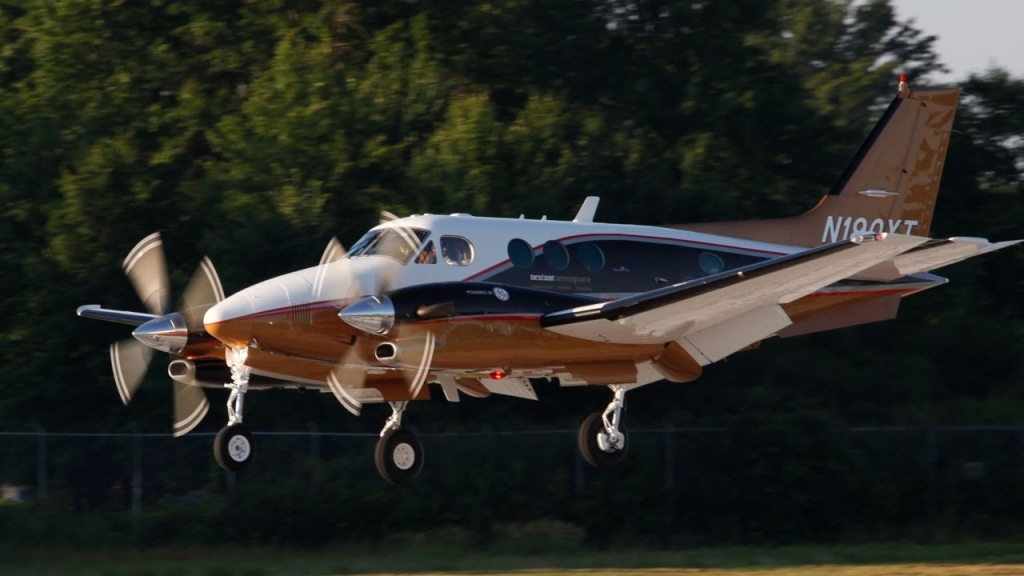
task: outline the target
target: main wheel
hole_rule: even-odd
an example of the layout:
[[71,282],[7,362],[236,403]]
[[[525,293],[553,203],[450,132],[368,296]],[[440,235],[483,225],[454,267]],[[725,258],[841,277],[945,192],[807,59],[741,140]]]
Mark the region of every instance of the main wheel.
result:
[[602,412],[595,412],[585,419],[579,429],[578,440],[579,449],[584,459],[591,465],[598,468],[610,467],[619,464],[625,457],[628,451],[628,435],[624,427],[620,424],[619,429],[621,437],[617,445],[613,445],[609,442],[609,438],[604,426]]
[[242,470],[250,464],[255,454],[255,444],[251,433],[243,424],[234,424],[222,428],[216,436],[213,447],[215,460],[224,470],[233,472]]
[[377,443],[375,451],[375,463],[378,471],[384,479],[393,484],[399,485],[408,483],[418,476],[422,469],[424,461],[424,455],[422,446],[416,435],[403,428],[399,428],[387,432]]

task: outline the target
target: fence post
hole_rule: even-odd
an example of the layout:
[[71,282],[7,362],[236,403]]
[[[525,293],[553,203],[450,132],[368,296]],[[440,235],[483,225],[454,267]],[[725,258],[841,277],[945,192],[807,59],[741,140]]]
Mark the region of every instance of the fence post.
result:
[[1024,428],[1017,426],[1014,430],[1016,445],[1016,450],[1014,454],[1014,468],[1013,472],[1015,477],[1014,485],[1016,489],[1016,500],[1018,504],[1024,502],[1024,485],[1021,481],[1024,477],[1024,470],[1022,470],[1022,462],[1024,462],[1024,432]]
[[319,462],[321,457],[321,439],[318,428],[315,422],[309,421],[311,422],[307,422],[307,428],[310,433],[310,457],[313,462]]
[[928,484],[927,491],[927,521],[929,528],[933,535],[936,533],[938,488],[937,483],[938,474],[936,469],[938,464],[936,438],[936,431],[935,427],[930,427],[927,432],[926,440],[927,446],[927,472],[928,476],[927,480]]
[[664,437],[664,462],[665,466],[664,477],[664,488],[666,495],[666,512],[664,532],[664,543],[668,544],[674,531],[676,507],[675,464],[675,429],[669,421],[665,426]]
[[133,437],[132,454],[132,491],[131,508],[132,528],[134,539],[138,542],[143,489],[142,458],[143,437],[136,432]]
[[579,494],[583,493],[585,488],[585,470],[583,458],[579,449],[574,450],[575,456],[575,492]]
[[47,460],[47,433],[42,427],[37,425],[37,502],[43,502],[47,497],[48,488],[47,483],[48,479],[47,474],[48,465]]

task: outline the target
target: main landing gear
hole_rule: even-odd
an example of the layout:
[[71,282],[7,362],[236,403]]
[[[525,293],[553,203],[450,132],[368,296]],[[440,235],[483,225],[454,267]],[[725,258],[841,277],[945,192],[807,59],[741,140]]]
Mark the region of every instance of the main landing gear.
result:
[[388,403],[392,406],[393,413],[386,422],[375,448],[375,463],[378,471],[384,479],[393,484],[400,485],[408,483],[417,477],[421,471],[424,463],[424,454],[422,445],[415,434],[402,427],[402,418],[408,401],[393,401]]
[[625,395],[626,389],[620,385],[609,386],[614,394],[613,399],[603,412],[596,412],[588,416],[581,425],[578,435],[578,445],[583,458],[591,465],[598,468],[610,467],[619,464],[625,457],[628,451],[628,435],[622,423],[622,414],[625,404]]
[[245,365],[247,354],[247,348],[228,348],[226,352],[226,359],[231,371],[232,381],[224,386],[231,390],[227,403],[228,424],[218,432],[213,445],[214,458],[224,470],[233,472],[242,470],[250,464],[255,454],[255,445],[251,432],[242,424],[244,396],[247,391],[251,369]]

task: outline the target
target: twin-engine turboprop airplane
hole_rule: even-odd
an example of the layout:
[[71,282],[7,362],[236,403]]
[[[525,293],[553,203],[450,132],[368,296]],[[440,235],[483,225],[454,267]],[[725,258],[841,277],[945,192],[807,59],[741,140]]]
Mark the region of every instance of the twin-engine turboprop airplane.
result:
[[967,238],[927,239],[959,91],[955,89],[910,91],[901,78],[900,91],[831,190],[815,208],[796,218],[658,227],[595,223],[598,198],[586,198],[573,221],[485,218],[465,214],[421,215],[391,219],[370,230],[347,253],[333,240],[318,266],[259,283],[225,299],[213,266],[206,259],[186,291],[179,312],[170,312],[165,265],[159,235],[149,236],[133,249],[123,265],[150,313],[124,312],[83,305],[78,315],[136,325],[132,338],[110,347],[114,375],[122,400],[128,403],[142,378],[153,348],[175,355],[168,371],[175,384],[174,435],[185,434],[199,424],[209,407],[202,388],[229,388],[228,423],[214,441],[214,457],[227,470],[240,470],[252,461],[256,445],[243,423],[243,400],[248,390],[280,387],[328,390],[356,416],[364,404],[388,402],[393,409],[376,447],[376,466],[386,480],[402,484],[415,478],[423,466],[423,447],[402,422],[408,401],[429,399],[429,385],[435,385],[449,401],[498,394],[537,399],[530,378],[557,378],[560,385],[607,385],[613,393],[608,407],[585,418],[579,432],[579,449],[590,464],[600,467],[620,463],[629,448],[622,413],[627,390],[661,380],[686,383],[700,377],[703,367],[773,336],[786,337],[894,318],[901,298],[946,282],[928,271],[1016,243]]

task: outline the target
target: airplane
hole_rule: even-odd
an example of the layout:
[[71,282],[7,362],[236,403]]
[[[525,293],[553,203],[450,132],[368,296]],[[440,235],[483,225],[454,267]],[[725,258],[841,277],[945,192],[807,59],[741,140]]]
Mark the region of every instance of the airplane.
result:
[[893,100],[828,193],[809,211],[793,218],[656,226],[602,223],[594,220],[600,199],[588,196],[571,221],[427,214],[385,218],[346,251],[332,239],[317,266],[263,281],[226,298],[212,263],[204,258],[175,312],[170,309],[166,267],[159,233],[145,238],[128,254],[123,267],[149,312],[143,313],[81,306],[78,315],[135,326],[132,337],[109,347],[115,382],[123,403],[130,402],[156,349],[173,355],[167,372],[174,383],[174,436],[186,434],[200,423],[210,408],[203,389],[228,389],[227,422],[214,439],[214,458],[226,471],[242,470],[253,461],[257,445],[242,419],[248,391],[275,388],[310,389],[332,394],[354,416],[367,404],[388,402],[393,412],[384,425],[374,453],[377,470],[389,483],[404,484],[419,476],[425,459],[422,443],[402,422],[409,401],[429,399],[432,385],[450,402],[498,394],[537,400],[531,379],[556,380],[560,386],[604,385],[613,396],[605,409],[588,415],[579,428],[578,447],[588,464],[604,468],[622,462],[630,444],[622,415],[627,391],[659,381],[690,382],[700,377],[704,367],[773,337],[785,338],[895,318],[901,299],[947,282],[934,269],[1016,244],[1021,240],[993,243],[974,237],[928,238],[959,93],[957,88],[911,90],[903,77]]

